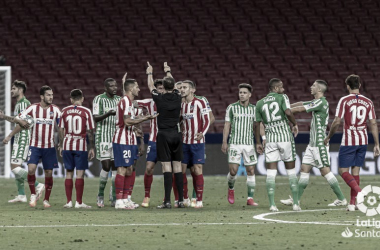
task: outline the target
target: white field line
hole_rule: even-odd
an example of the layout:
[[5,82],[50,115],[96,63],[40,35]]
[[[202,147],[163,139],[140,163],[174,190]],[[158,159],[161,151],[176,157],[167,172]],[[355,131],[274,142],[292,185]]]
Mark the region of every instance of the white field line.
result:
[[349,226],[356,221],[345,221],[341,222],[329,221],[314,222],[290,221],[276,219],[272,219],[266,218],[267,216],[280,214],[297,213],[311,212],[328,211],[340,211],[338,210],[345,211],[345,207],[344,209],[321,209],[311,210],[293,211],[273,212],[265,213],[253,216],[254,219],[263,221],[280,223],[293,224],[305,224],[322,225],[326,225],[345,226]]
[[62,225],[8,225],[0,225],[0,228],[54,228],[85,227],[120,227],[141,226],[202,226],[223,225],[249,225],[268,224],[272,222],[249,222],[247,223],[142,223],[120,224],[84,224]]

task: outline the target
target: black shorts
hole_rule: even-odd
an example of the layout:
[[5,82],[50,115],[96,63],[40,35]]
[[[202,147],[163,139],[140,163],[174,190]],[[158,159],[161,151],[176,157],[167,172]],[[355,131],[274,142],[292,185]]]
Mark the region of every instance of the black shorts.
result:
[[182,145],[182,133],[178,133],[177,131],[161,131],[163,130],[159,131],[158,130],[156,143],[157,151],[157,160],[163,162],[178,161],[182,161],[183,156]]

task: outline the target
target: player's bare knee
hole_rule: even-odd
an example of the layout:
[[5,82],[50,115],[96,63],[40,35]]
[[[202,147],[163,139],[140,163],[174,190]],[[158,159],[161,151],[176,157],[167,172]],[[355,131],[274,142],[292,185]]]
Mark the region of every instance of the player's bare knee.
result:
[[320,172],[322,176],[324,176],[328,174],[329,172],[330,174],[330,168],[328,167],[324,167],[320,169]]
[[52,177],[52,175],[53,171],[51,170],[46,170],[44,171],[45,173],[45,177]]
[[78,170],[76,171],[77,177],[75,178],[79,179],[83,179],[84,177],[84,175],[85,171],[83,170]]
[[249,166],[251,167],[246,167],[246,171],[248,176],[253,176],[255,174],[254,171],[254,167],[252,166],[253,167]]

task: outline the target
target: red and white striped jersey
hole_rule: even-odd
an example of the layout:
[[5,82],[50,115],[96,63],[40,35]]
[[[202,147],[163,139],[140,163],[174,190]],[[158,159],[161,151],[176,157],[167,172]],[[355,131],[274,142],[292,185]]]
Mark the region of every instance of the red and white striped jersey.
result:
[[59,127],[65,129],[65,135],[63,143],[63,150],[82,151],[87,151],[87,147],[86,138],[87,130],[91,130],[95,128],[94,123],[93,117],[90,109],[82,106],[77,106],[71,105],[66,107],[62,111],[62,115],[60,120]]
[[[157,113],[157,108],[153,99],[146,99],[142,100],[137,100],[137,102],[140,108],[144,108],[146,109],[148,114],[151,115],[156,115]],[[155,118],[150,120],[150,132],[149,141],[156,142],[157,130],[157,118]]]
[[338,104],[336,111],[336,116],[344,120],[344,128],[341,146],[353,146],[366,145],[368,144],[367,125],[367,119],[376,119],[376,117],[373,102],[368,98],[360,94],[351,94],[341,98]]
[[181,114],[183,133],[183,143],[188,144],[192,144],[205,143],[205,137],[198,141],[195,140],[195,135],[202,132],[204,136],[206,134],[210,124],[209,111],[205,102],[204,101],[194,97],[192,101],[188,103],[184,102],[181,105]]
[[132,128],[135,126],[126,126],[124,123],[124,115],[128,115],[131,119],[135,119],[136,111],[131,100],[130,100],[128,96],[124,96],[120,101],[117,106],[116,117],[116,128],[115,133],[113,138],[113,142],[118,144],[131,145],[137,145],[136,135]]
[[54,129],[55,123],[57,126],[61,117],[61,111],[56,105],[52,104],[45,109],[41,107],[40,103],[30,105],[26,110],[22,111],[22,115],[29,115],[34,118],[35,125],[31,129],[32,133],[30,142],[30,146],[41,148],[55,148],[54,141]]

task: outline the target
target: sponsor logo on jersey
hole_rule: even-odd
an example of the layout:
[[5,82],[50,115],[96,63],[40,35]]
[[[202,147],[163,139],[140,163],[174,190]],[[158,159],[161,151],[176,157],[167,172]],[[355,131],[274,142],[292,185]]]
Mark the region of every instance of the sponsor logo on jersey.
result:
[[36,119],[36,124],[47,125],[53,125],[53,120],[51,119],[43,119],[40,118]]
[[184,114],[182,115],[183,119],[194,119],[194,118],[193,114]]

